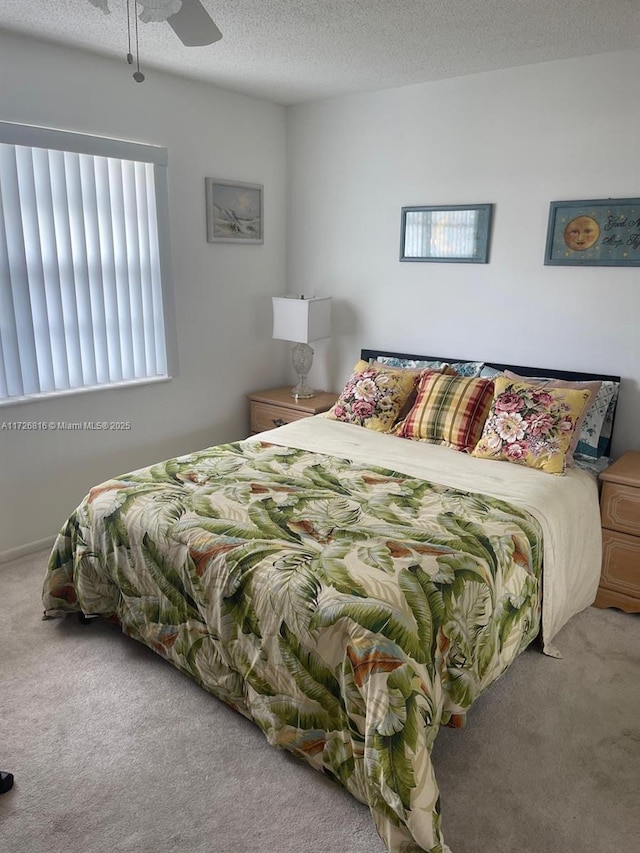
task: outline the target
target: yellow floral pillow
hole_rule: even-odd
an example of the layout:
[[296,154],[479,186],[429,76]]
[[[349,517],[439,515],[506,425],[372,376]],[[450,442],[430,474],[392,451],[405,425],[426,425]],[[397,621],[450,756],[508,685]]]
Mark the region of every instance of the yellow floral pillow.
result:
[[387,367],[370,364],[361,359],[355,366],[352,374],[335,404],[326,416],[329,418],[359,425],[376,431],[385,432],[390,430],[414,388],[415,383],[420,373],[416,371],[396,370]]
[[561,388],[551,388],[498,376],[495,380],[494,399],[480,439],[472,453],[476,457],[508,461],[540,469],[553,474],[564,474],[566,458],[579,419],[590,398],[589,390],[572,390]]

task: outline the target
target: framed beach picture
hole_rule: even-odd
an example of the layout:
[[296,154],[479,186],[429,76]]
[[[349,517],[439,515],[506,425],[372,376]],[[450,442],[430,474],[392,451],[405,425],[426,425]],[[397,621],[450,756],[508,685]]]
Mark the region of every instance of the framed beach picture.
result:
[[205,178],[207,242],[229,242],[251,244],[260,244],[264,243],[263,230],[263,185],[251,183],[210,178]]
[[610,266],[640,266],[640,198],[612,199],[565,201],[555,201],[550,203],[545,260],[545,265]]
[[483,263],[487,263],[492,211],[492,204],[472,205],[426,206],[402,207],[401,215],[400,260],[418,262]]

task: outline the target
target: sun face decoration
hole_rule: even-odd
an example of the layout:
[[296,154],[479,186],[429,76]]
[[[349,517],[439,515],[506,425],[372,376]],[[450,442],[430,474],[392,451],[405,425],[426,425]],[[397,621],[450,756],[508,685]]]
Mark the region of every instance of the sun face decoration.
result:
[[597,241],[600,235],[600,227],[597,221],[593,217],[585,215],[581,215],[571,220],[564,229],[564,240],[567,247],[575,251],[582,251],[591,248]]

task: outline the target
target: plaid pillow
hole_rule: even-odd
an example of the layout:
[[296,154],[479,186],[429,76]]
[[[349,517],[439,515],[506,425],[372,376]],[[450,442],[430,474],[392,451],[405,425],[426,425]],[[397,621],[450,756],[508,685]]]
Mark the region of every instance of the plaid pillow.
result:
[[494,383],[489,379],[432,374],[421,379],[415,404],[397,432],[398,436],[447,446],[460,450],[472,450],[479,439],[492,402]]

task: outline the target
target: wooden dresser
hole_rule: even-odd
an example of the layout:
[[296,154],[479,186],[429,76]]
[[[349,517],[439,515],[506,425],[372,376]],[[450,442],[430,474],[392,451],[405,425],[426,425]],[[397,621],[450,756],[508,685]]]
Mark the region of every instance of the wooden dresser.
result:
[[603,558],[601,579],[595,603],[599,607],[617,607],[627,612],[640,612],[640,451],[631,451],[626,453],[600,475],[602,483],[601,510],[603,545]]
[[290,395],[291,385],[286,387],[257,392],[248,395],[250,403],[250,432],[254,434],[274,428],[296,420],[324,412],[330,409],[337,400],[339,395],[322,391],[316,391],[313,397],[297,400]]

